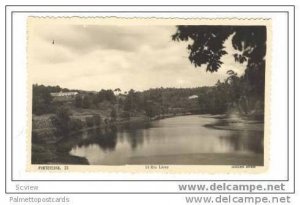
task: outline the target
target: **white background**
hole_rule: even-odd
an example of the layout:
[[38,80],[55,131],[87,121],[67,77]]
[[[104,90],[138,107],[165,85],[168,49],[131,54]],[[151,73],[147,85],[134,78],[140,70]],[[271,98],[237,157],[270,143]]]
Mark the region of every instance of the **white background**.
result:
[[[26,36],[26,14],[15,16],[14,41],[14,91],[14,134],[14,156],[18,156],[14,160],[14,179],[34,179],[56,178],[65,179],[70,178],[83,179],[81,178],[100,179],[107,178],[114,179],[146,179],[178,179],[251,179],[283,179],[287,177],[286,168],[286,133],[286,103],[287,81],[285,69],[286,69],[286,24],[285,16],[281,14],[267,14],[265,15],[259,14],[259,17],[271,17],[273,22],[272,85],[272,121],[272,131],[270,153],[271,158],[269,171],[263,174],[255,175],[184,175],[133,175],[129,174],[125,175],[120,174],[116,175],[107,174],[105,175],[97,173],[84,175],[76,173],[72,174],[59,174],[55,175],[51,174],[29,174],[24,172],[26,147],[25,137],[26,131],[26,105],[25,101],[26,97]],[[134,199],[139,202],[138,198],[143,199],[147,198],[147,202],[152,203],[163,199],[175,202],[183,203],[182,196],[166,195],[159,195],[151,196],[147,195],[131,196],[123,195],[116,197],[101,195],[101,201],[114,199],[118,204],[125,199]],[[56,191],[68,188],[68,191],[79,188],[85,190],[90,189],[94,189],[94,183],[88,183],[75,186],[72,183],[65,186],[55,184],[51,182],[46,185],[45,189],[51,188],[55,188]],[[158,186],[139,183],[136,188],[140,190],[172,191],[176,191],[174,184],[163,184]],[[127,188],[126,184],[117,186],[110,184],[111,185],[97,186],[97,189],[112,190]],[[292,103],[293,72],[290,69],[290,93],[291,97],[290,102]],[[201,17],[215,17],[219,16],[215,14],[200,14]],[[254,17],[258,15],[238,14],[244,17]],[[293,105],[290,104],[291,113],[290,123],[292,123]],[[10,103],[8,100],[7,107],[8,115],[10,110]],[[221,14],[222,17],[228,16],[232,17],[232,14]],[[292,138],[293,127],[290,127],[290,137]],[[4,83],[4,69],[0,69],[3,73],[2,78]],[[10,126],[10,116],[8,116],[8,126]],[[254,8],[256,9],[267,10],[264,6],[263,8]],[[292,61],[290,61],[290,67],[293,68]],[[10,133],[8,129],[7,135],[9,139]],[[10,93],[8,92],[7,98],[10,99]],[[2,124],[4,131],[4,118]],[[4,53],[1,58],[4,60]],[[283,4],[288,4],[288,2],[283,2]],[[2,107],[4,114],[4,104]],[[3,186],[0,187],[4,192]],[[83,4],[82,1],[77,4]],[[230,10],[235,9],[227,7]],[[239,17],[235,13],[234,16]],[[290,158],[291,162],[294,158]],[[98,10],[95,7],[91,8]],[[291,49],[290,54],[293,54]],[[291,151],[290,156],[293,156]],[[3,36],[4,30],[1,34]],[[8,68],[8,75],[10,74]],[[93,195],[94,198],[98,197]],[[4,142],[0,144],[4,145]]]

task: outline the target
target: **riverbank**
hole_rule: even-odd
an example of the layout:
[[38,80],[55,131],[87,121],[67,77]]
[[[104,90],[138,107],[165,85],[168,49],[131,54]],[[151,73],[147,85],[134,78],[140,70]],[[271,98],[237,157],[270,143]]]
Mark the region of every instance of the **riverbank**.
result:
[[32,151],[31,156],[32,154],[31,163],[34,164],[80,164],[87,165],[89,164],[87,159],[83,157],[75,156],[69,154],[69,151],[60,151],[58,150],[58,146],[55,144],[38,144],[32,143]]
[[[260,148],[263,137],[263,133],[257,133],[258,129],[253,126],[263,127],[263,123],[254,122],[243,119],[231,117],[227,118],[222,115],[192,115],[188,116],[164,116],[164,119],[135,118],[130,121],[114,122],[114,126],[86,128],[63,138],[59,142],[48,144],[32,144],[33,164],[82,164],[121,165],[122,163],[131,164],[160,164],[229,165],[247,165],[262,166],[264,155]],[[241,131],[248,131],[246,135],[240,136]],[[78,155],[70,150],[79,150]],[[99,162],[92,161],[101,156]],[[226,132],[221,132],[217,130],[227,130]],[[245,125],[241,126],[242,123],[251,125]],[[218,150],[213,150],[214,146]],[[228,130],[234,131],[229,133]]]
[[[131,128],[138,127],[143,124],[158,120],[180,116],[190,115],[190,113],[165,114],[161,114],[156,116],[151,117],[147,117],[146,115],[140,113],[135,116],[124,118],[118,117],[117,119],[113,120],[102,112],[92,109],[78,109],[74,112],[73,112],[70,118],[72,120],[80,121],[81,126],[82,128],[70,131],[67,135],[73,135],[85,131],[95,129],[108,129],[112,127],[125,128]],[[33,116],[32,130],[32,138],[33,142],[49,144],[57,142],[63,138],[63,136],[59,136],[56,132],[56,128],[53,124],[51,120],[55,115],[51,114],[46,114],[48,115]],[[101,114],[102,116],[98,123],[93,123],[89,126],[87,121],[91,119],[96,115],[100,115]]]
[[240,131],[264,131],[264,125],[263,120],[259,120],[247,116],[243,116],[236,114],[232,115],[219,115],[211,116],[217,120],[217,121],[211,124],[207,124],[203,126],[213,129],[225,130]]

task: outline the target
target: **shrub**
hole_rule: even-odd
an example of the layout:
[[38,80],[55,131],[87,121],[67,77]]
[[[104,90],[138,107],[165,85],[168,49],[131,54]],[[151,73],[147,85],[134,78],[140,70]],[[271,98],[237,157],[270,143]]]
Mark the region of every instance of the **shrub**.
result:
[[121,113],[120,116],[121,117],[126,119],[130,118],[130,112],[126,111],[125,111]]
[[117,117],[117,114],[116,109],[113,108],[110,115],[112,120],[115,121]]
[[70,119],[71,114],[70,110],[66,107],[61,107],[57,109],[55,116],[54,115],[51,119],[52,123],[57,130],[58,134],[65,135],[69,134],[70,130],[71,117]]
[[95,126],[99,126],[101,123],[101,116],[99,114],[95,114],[94,116],[93,114],[93,118],[92,116],[94,124]]
[[87,117],[85,118],[87,127],[93,127],[94,126],[94,122],[93,117]]
[[82,129],[84,127],[84,123],[79,119],[72,119],[70,123],[70,125],[69,130],[74,131],[76,131]]

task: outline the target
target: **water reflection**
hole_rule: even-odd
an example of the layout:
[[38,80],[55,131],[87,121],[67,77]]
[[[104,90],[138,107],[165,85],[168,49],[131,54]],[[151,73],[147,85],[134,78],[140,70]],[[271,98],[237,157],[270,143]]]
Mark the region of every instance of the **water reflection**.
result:
[[[263,131],[221,130],[208,128],[203,125],[216,122],[216,119],[207,117],[195,116],[181,116],[143,124],[126,125],[121,127],[114,127],[107,129],[94,129],[86,131],[76,136],[78,140],[71,149],[70,154],[87,158],[90,164],[133,164],[147,161],[151,161],[162,164],[170,164],[179,162],[193,163],[193,157],[195,158],[194,164],[200,163],[198,157],[203,156],[210,155],[210,157],[223,157],[227,154],[235,156],[245,155],[254,156],[258,154],[263,160]],[[187,159],[184,159],[185,155]]]
[[262,132],[250,132],[246,131],[242,132],[233,132],[231,135],[227,136],[219,136],[220,142],[223,146],[228,148],[228,150],[235,151],[235,152],[240,151],[247,151],[257,153],[263,153],[262,134]]
[[82,138],[82,140],[78,142],[77,147],[79,148],[83,147],[87,147],[92,144],[98,145],[103,151],[111,151],[115,150],[117,143],[117,129],[116,127],[113,127],[102,130],[103,129],[94,129],[88,130],[82,133],[83,135],[88,137]]

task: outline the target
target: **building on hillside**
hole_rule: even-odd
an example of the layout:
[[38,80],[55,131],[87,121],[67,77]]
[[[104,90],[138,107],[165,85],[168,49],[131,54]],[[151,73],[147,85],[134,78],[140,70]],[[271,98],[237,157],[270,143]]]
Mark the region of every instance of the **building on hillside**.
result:
[[196,95],[192,95],[187,98],[189,99],[191,100],[192,99],[197,99],[199,97]]
[[50,94],[53,98],[54,101],[65,101],[74,100],[76,95],[78,95],[78,92],[61,92],[63,91],[59,92],[51,93]]

